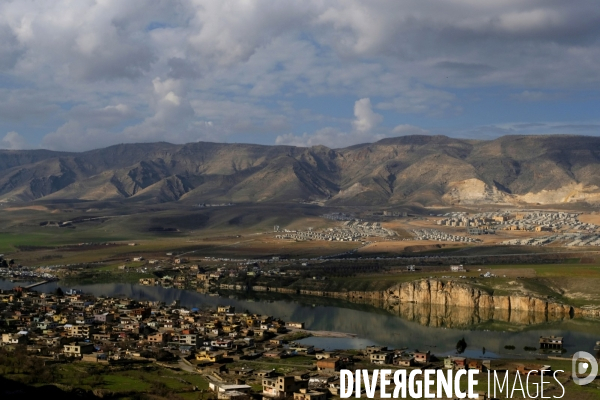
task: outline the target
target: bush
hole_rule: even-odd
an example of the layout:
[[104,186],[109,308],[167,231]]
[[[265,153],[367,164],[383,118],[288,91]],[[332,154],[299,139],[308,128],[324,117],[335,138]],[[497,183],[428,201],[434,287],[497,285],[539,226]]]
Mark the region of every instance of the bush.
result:
[[467,343],[463,337],[462,339],[457,342],[456,347],[457,353],[461,354],[465,351],[467,347]]

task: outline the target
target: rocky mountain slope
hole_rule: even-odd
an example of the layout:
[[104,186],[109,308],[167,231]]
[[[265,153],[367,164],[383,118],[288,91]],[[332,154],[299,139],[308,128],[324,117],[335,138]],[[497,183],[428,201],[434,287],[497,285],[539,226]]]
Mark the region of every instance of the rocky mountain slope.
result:
[[406,136],[340,149],[331,149],[321,146],[308,148],[243,144],[195,143],[180,145],[165,143],[124,144],[81,153],[70,153],[35,150],[14,151],[0,150],[0,202],[20,202],[44,199],[114,200],[150,203],[177,201],[186,202],[279,202],[320,201],[332,205],[384,205],[407,204],[428,206],[458,204],[553,204],[575,202],[600,203],[600,138],[580,136],[507,136],[491,141],[456,139],[443,136]]

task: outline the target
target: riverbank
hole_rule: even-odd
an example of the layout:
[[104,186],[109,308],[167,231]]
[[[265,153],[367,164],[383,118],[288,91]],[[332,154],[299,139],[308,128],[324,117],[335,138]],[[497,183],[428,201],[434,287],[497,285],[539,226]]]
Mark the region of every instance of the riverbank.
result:
[[357,334],[344,332],[327,331],[317,330],[292,329],[290,328],[291,333],[302,333],[308,335],[305,337],[312,337],[335,338],[354,338],[358,337]]
[[[315,347],[324,347],[325,340],[330,340],[333,347],[359,348],[368,340],[370,344],[384,345],[396,348],[424,349],[436,344],[436,352],[445,353],[453,350],[457,341],[463,337],[475,348],[487,347],[488,352],[512,358],[522,346],[536,347],[540,336],[553,335],[566,337],[567,356],[579,350],[592,352],[600,330],[600,321],[577,318],[546,322],[534,319],[514,318],[506,322],[483,319],[471,310],[457,307],[447,307],[444,315],[435,307],[418,307],[414,304],[407,304],[405,308],[388,310],[367,304],[352,303],[339,299],[270,293],[246,293],[229,292],[214,296],[194,291],[120,283],[112,284],[79,285],[75,284],[69,288],[76,288],[97,296],[123,296],[140,300],[162,301],[169,304],[176,300],[189,309],[196,308],[212,308],[225,304],[254,313],[280,316],[288,320],[304,322],[307,331],[347,332],[356,335],[355,339],[313,338]],[[36,288],[39,291],[54,292],[58,285],[54,283]],[[504,346],[516,346],[517,350],[507,351]],[[536,357],[525,352],[522,357]]]

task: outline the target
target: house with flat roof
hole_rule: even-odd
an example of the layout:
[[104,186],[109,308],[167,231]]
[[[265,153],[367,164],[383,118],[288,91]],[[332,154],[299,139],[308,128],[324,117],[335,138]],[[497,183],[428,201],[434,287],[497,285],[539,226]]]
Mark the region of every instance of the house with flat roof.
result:
[[294,394],[294,400],[326,400],[326,393],[313,390],[305,389],[300,389],[300,391],[295,393]]
[[325,358],[327,359],[322,359],[317,361],[317,370],[319,371],[332,372],[336,372],[340,370],[341,366],[341,362],[339,358]]
[[563,349],[563,337],[551,336],[540,336],[539,342],[540,348],[540,349],[561,350]]
[[291,397],[296,392],[298,392],[302,389],[308,389],[308,385],[309,381],[306,379],[298,379],[293,376],[290,375],[286,376],[282,376],[275,378],[265,378],[262,380],[263,390],[263,398],[271,399],[272,398],[278,398]]
[[391,352],[376,352],[378,353],[374,353],[370,354],[370,362],[374,364],[391,364],[393,355]]
[[69,344],[63,346],[63,353],[68,356],[72,356],[77,358],[81,358],[85,354],[90,354],[94,352],[94,346],[92,343],[82,342],[77,342]]

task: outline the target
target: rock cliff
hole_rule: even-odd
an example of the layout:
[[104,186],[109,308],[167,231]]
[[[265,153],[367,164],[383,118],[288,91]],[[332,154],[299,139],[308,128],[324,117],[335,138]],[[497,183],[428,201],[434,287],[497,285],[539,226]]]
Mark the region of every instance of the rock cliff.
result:
[[528,325],[579,317],[600,318],[600,308],[579,308],[530,295],[495,295],[465,283],[432,279],[425,279],[409,282],[399,283],[383,291],[351,291],[339,292],[259,286],[254,286],[251,290],[338,298],[357,303],[363,303],[383,308],[404,318],[429,326],[461,327],[468,326],[489,320]]
[[487,310],[504,310],[531,313],[545,314],[551,317],[561,317],[572,315],[575,311],[572,307],[533,296],[514,296],[494,295],[470,285],[451,281],[447,282],[431,279],[400,283],[386,290],[383,294],[383,300],[385,304],[390,305],[409,303],[438,305],[443,307],[456,306],[482,311]]

